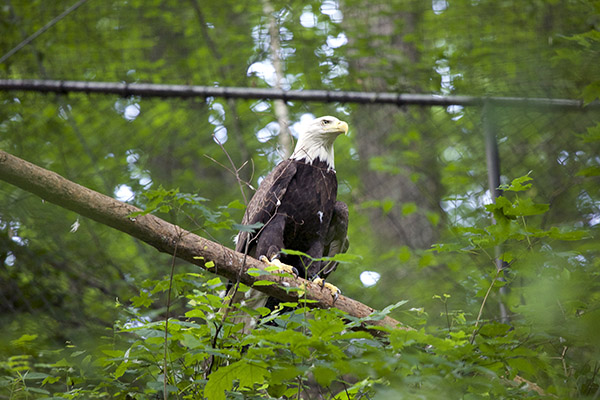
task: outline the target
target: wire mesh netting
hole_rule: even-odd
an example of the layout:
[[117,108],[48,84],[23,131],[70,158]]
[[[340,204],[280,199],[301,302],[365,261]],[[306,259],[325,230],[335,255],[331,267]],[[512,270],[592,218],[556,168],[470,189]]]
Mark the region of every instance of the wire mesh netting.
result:
[[[6,1],[0,12],[0,148],[84,186],[139,207],[231,249],[248,200],[268,172],[291,151],[304,122],[327,114],[349,122],[350,133],[334,142],[339,197],[350,207],[349,257],[329,279],[348,296],[381,310],[394,302],[403,322],[434,331],[444,340],[462,340],[461,354],[412,348],[421,358],[408,366],[411,379],[422,372],[420,359],[451,360],[462,367],[433,377],[434,384],[474,376],[502,380],[522,370],[554,387],[569,382],[566,398],[586,385],[597,395],[597,349],[589,348],[598,326],[598,230],[600,226],[600,174],[598,10],[593,2],[458,0],[347,1],[243,1],[52,1]],[[128,236],[0,181],[0,337],[0,351],[13,356],[24,333],[32,333],[31,343],[46,349],[72,342],[97,353],[97,344],[134,326],[163,323],[171,262],[175,262],[171,317],[185,320],[187,311],[199,304],[209,310],[202,319],[207,335],[192,337],[211,349],[215,317],[224,294],[219,277],[157,251]],[[506,322],[497,305],[509,311],[512,326],[480,334],[481,325]],[[24,351],[43,356],[39,365],[54,365],[54,356],[24,344]],[[552,373],[530,360],[544,357],[557,364]],[[17,376],[22,372],[0,361],[0,372]],[[505,188],[499,209],[493,205],[496,187]],[[192,342],[172,340],[174,353]],[[514,355],[505,343],[531,353]],[[163,376],[158,366],[152,372],[155,385]],[[477,351],[483,364],[469,364]],[[0,377],[0,395],[10,381]],[[473,374],[472,366],[492,369]],[[121,366],[132,368],[124,354]],[[137,381],[139,369],[127,372]]]

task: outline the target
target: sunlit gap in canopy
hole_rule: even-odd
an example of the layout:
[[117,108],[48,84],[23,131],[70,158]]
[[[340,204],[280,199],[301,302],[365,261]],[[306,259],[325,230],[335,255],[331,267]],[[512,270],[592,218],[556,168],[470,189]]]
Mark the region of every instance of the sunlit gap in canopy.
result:
[[214,130],[213,133],[214,137],[214,141],[220,144],[224,144],[228,140],[228,136],[227,129],[224,125],[225,119],[225,110],[223,105],[215,100],[212,96],[211,98],[207,98],[207,102],[211,111],[208,117],[208,122],[214,126]]
[[[263,128],[259,130],[256,134],[258,141],[262,143],[265,143],[272,139],[276,138],[280,132],[280,128],[278,123],[274,121],[271,121]],[[306,124],[315,119],[314,115],[310,113],[305,113],[300,116],[300,120],[290,124],[289,129],[293,137],[297,138],[300,132]],[[270,158],[270,161],[274,161],[274,160]]]
[[117,200],[124,202],[131,201],[134,197],[134,193],[131,187],[125,184],[122,184],[117,186],[114,193]]
[[[593,197],[589,194],[587,190],[582,190],[579,194],[576,199],[576,205],[578,210],[582,212],[585,216],[587,220],[587,225],[591,227],[600,224],[600,213],[597,211],[600,210],[600,201],[594,201]],[[578,227],[583,227],[585,222],[586,221],[580,221]]]
[[[141,99],[136,96],[132,96],[126,99],[122,98],[116,101],[114,107],[117,112],[124,118],[129,121],[133,121],[140,115],[141,109],[140,103]],[[127,73],[127,77],[133,81],[137,81],[135,69],[130,69]]]
[[362,284],[366,287],[370,287],[376,285],[382,276],[377,272],[373,271],[363,271],[360,275],[360,279]]
[[[330,84],[333,79],[348,74],[348,62],[338,57],[334,63],[330,58],[334,56],[334,50],[348,43],[347,36],[342,32],[336,36],[328,35],[331,28],[330,23],[338,24],[342,22],[343,16],[338,1],[326,0],[321,3],[320,13],[329,17],[329,21],[323,20],[319,22],[318,16],[313,13],[311,6],[305,6],[299,17],[300,23],[304,28],[315,29],[323,36],[327,35],[323,45],[314,50],[318,57],[323,59],[319,65],[329,67],[329,72],[322,77],[324,84]],[[288,45],[293,39],[293,33],[282,25],[287,19],[297,17],[285,9],[281,9],[276,17],[280,23],[279,30],[280,47],[278,57],[284,61],[294,55],[297,49]],[[261,79],[269,86],[275,87],[277,83],[276,73],[271,58],[254,62],[248,67],[247,76],[256,76]],[[271,54],[268,22],[254,27],[252,31],[252,35],[254,42],[254,49],[256,54]],[[294,83],[300,79],[302,75],[285,74],[279,83],[282,89],[289,90],[294,87]]]
[[137,103],[135,99],[120,99],[115,102],[114,107],[117,112],[124,118],[129,121],[133,121],[139,116],[141,112],[141,108],[139,103]]
[[[150,173],[146,170],[138,163],[140,159],[140,154],[135,150],[130,149],[126,151],[127,168],[129,172],[129,175],[132,180],[137,180],[140,186],[144,189],[147,189],[153,184]],[[135,192],[131,186],[127,184],[121,184],[116,186],[113,192],[116,199],[123,202],[132,201],[135,197]],[[112,153],[110,153],[104,158],[113,158],[116,156]]]
[[432,9],[434,13],[439,15],[440,14],[445,11],[448,7],[448,1],[446,0],[432,0]]
[[448,219],[454,226],[471,226],[477,223],[474,216],[477,211],[483,209],[485,205],[493,203],[493,199],[490,191],[479,185],[473,185],[472,189],[460,194],[447,195],[440,203],[440,205],[448,217]]

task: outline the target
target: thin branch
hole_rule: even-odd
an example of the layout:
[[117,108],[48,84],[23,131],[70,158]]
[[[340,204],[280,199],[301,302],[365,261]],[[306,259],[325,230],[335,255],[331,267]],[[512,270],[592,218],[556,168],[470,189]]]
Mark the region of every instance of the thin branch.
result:
[[171,269],[170,273],[169,284],[167,295],[167,300],[165,321],[164,338],[163,368],[163,395],[165,400],[169,399],[168,398],[168,393],[167,389],[168,381],[168,367],[167,363],[168,343],[168,331],[169,315],[171,303],[171,296],[173,279],[178,246],[179,240],[175,243],[175,247],[172,256],[170,268]]
[[247,205],[248,203],[246,195],[243,189],[243,184],[251,188],[253,187],[247,182],[243,181],[238,172],[248,163],[246,162],[239,168],[236,167],[234,162],[222,143],[218,139],[213,133],[213,139],[219,146],[226,156],[234,170],[226,169],[233,173],[239,186],[242,196],[244,200],[244,204]]
[[[206,154],[204,154],[204,156],[213,162],[226,170],[233,175],[236,176],[236,171],[232,170],[228,167],[223,164],[212,157]],[[252,190],[254,191],[255,189],[249,182],[242,180],[242,183]],[[245,162],[237,171],[241,170],[248,162]]]
[[[496,281],[500,278],[500,274],[513,263],[514,260],[509,263],[506,263],[506,265],[499,269],[497,269],[494,277],[491,282],[483,299],[476,320],[473,333],[470,340],[470,343],[473,344],[478,331],[477,329],[479,325],[484,308],[490,294],[494,286]],[[486,251],[482,248],[485,254],[489,257],[492,262],[494,262],[494,266],[496,266],[495,261]]]

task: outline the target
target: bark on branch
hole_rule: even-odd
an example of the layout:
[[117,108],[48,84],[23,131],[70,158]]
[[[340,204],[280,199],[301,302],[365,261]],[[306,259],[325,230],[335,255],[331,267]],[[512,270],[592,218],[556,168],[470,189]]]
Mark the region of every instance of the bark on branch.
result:
[[[316,302],[307,304],[311,307],[324,308],[336,307],[354,317],[363,318],[368,316],[375,310],[362,303],[341,295],[334,303],[328,290],[322,290],[320,286],[301,278],[296,279],[268,274],[254,276],[247,273],[250,268],[265,269],[265,264],[247,255],[244,263],[244,255],[192,233],[150,214],[131,218],[130,214],[142,210],[72,182],[53,172],[40,167],[0,150],[0,179],[35,194],[48,201],[123,232],[151,245],[158,250],[172,255],[175,251],[177,257],[206,269],[221,276],[235,281],[239,275],[242,283],[252,287],[257,280],[268,280],[276,283],[268,286],[256,286],[255,289],[284,301],[298,301],[298,292],[289,292],[284,289],[284,285],[290,287],[305,287],[305,297]],[[408,329],[392,318],[387,317],[369,323],[390,328]],[[206,268],[206,264],[211,260],[215,267]]]

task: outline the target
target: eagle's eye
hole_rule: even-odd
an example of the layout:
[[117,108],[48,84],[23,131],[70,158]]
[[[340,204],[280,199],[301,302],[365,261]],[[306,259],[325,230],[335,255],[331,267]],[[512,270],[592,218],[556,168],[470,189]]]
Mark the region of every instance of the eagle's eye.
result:
[[324,119],[326,120],[322,120],[321,123],[323,126],[327,125],[332,121],[328,120]]

